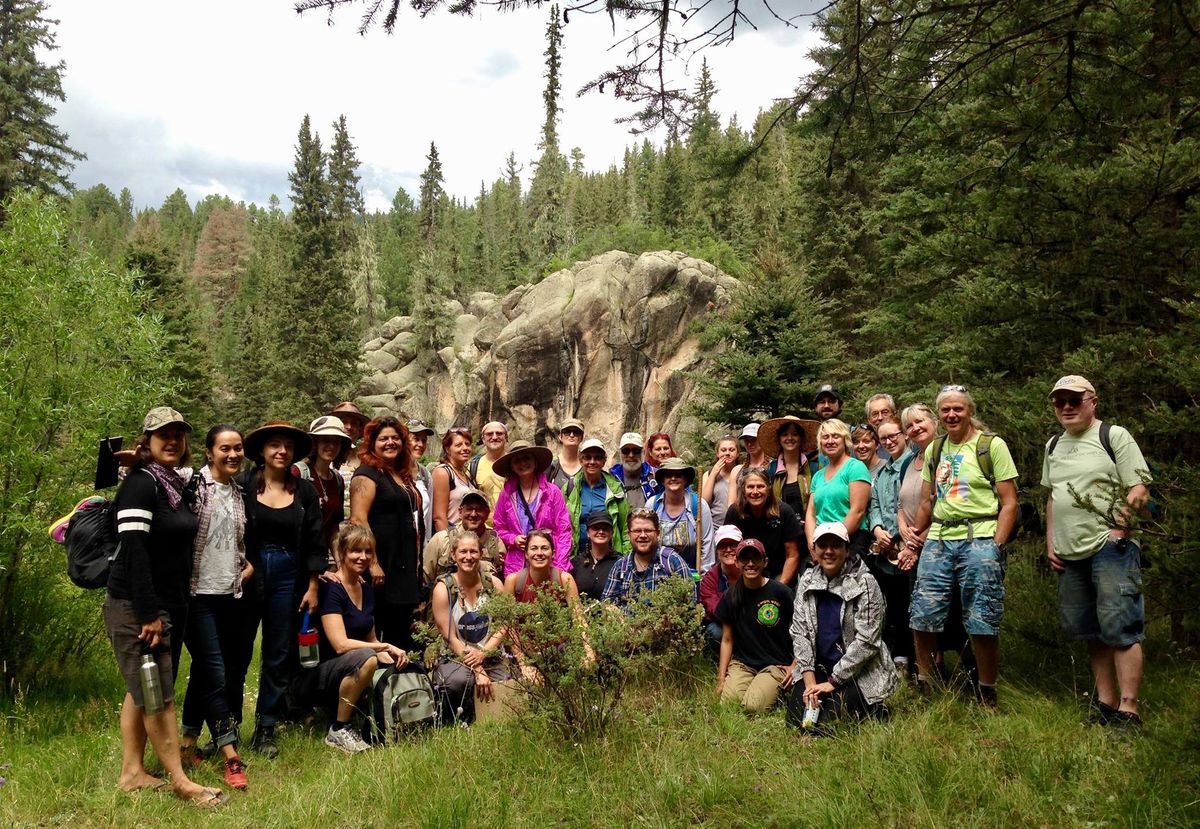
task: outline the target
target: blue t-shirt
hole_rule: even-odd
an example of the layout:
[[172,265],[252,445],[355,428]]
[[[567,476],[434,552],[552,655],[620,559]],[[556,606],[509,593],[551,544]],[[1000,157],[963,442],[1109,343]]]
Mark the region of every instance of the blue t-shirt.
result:
[[[318,617],[329,615],[340,615],[343,619],[346,635],[349,639],[366,641],[371,639],[375,628],[373,587],[369,578],[362,583],[362,609],[356,607],[342,584],[335,582],[319,582]],[[323,625],[317,624],[320,634],[320,654],[322,660],[332,658],[337,655],[327,640]]]
[[587,530],[586,517],[595,511],[601,511],[605,509],[607,493],[607,486],[602,476],[595,486],[590,486],[581,475],[579,488],[580,494],[579,550],[587,550]]
[[817,626],[815,656],[815,662],[819,669],[817,673],[827,678],[843,655],[841,616],[843,602],[841,598],[829,591],[820,591],[816,593],[817,607]]

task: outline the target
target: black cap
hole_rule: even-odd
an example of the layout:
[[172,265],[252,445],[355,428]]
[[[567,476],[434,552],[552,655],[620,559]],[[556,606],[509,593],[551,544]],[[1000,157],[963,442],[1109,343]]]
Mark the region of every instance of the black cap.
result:
[[823,384],[818,389],[814,397],[814,404],[822,397],[827,395],[831,396],[839,402],[843,402],[839,392],[836,387],[831,384]]
[[597,510],[588,514],[585,519],[586,525],[589,529],[593,527],[600,526],[613,527],[613,522],[610,515],[605,510]]

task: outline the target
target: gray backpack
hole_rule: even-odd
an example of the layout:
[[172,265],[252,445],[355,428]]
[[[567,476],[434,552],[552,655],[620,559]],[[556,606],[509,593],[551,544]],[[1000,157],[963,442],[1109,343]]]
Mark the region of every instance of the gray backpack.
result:
[[393,743],[403,735],[433,724],[436,718],[437,708],[433,687],[427,673],[419,669],[398,670],[393,666],[383,666],[375,671],[367,696],[362,731],[364,739],[371,743]]

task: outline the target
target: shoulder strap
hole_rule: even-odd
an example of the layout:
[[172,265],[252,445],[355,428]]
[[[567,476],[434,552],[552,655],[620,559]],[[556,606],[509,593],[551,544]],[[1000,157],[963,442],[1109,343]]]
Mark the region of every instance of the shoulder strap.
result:
[[452,467],[449,464],[444,463],[439,464],[439,468],[444,468],[447,473],[448,479],[448,489],[452,491],[457,486],[457,477]]
[[990,485],[995,486],[995,475],[990,450],[991,444],[996,435],[992,433],[984,432],[979,437],[976,449],[977,460],[985,477],[988,481]]
[[528,577],[528,568],[522,568],[517,575],[517,579],[514,586],[514,596],[518,596],[524,592]]
[[940,455],[948,437],[944,435],[936,438],[926,451],[926,465],[931,481],[936,481],[935,477],[937,466],[940,461]]
[[472,486],[478,488],[477,472],[481,459],[484,455],[477,455],[470,460],[468,464],[468,477]]
[[1114,465],[1118,462],[1111,441],[1111,433],[1112,427],[1110,423],[1106,422],[1102,422],[1099,431],[1099,438],[1102,446]]
[[1058,443],[1065,433],[1066,432],[1052,435],[1047,447],[1047,455],[1053,455],[1053,454]]
[[447,572],[442,578],[442,584],[447,588],[448,597],[451,607],[457,602],[458,586],[452,574]]
[[311,480],[311,472],[306,462],[302,460],[294,463],[294,467],[298,471],[300,480]]

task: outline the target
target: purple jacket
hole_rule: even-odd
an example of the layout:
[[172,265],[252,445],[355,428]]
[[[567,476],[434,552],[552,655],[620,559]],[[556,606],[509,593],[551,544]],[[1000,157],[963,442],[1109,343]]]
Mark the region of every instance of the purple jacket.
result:
[[[532,528],[550,530],[554,545],[553,566],[561,570],[570,571],[572,567],[570,557],[572,546],[572,532],[569,514],[564,497],[560,489],[542,476],[539,481],[540,494]],[[524,533],[517,511],[522,511],[517,494],[519,484],[515,477],[507,480],[502,488],[493,512],[493,528],[506,547],[504,573],[505,577],[523,568],[525,564],[524,552],[515,544],[515,539]]]

